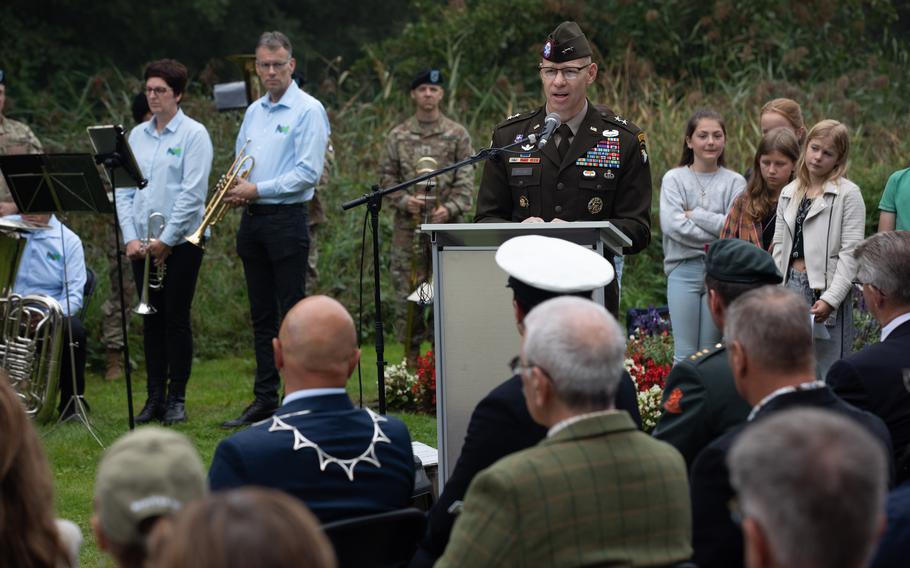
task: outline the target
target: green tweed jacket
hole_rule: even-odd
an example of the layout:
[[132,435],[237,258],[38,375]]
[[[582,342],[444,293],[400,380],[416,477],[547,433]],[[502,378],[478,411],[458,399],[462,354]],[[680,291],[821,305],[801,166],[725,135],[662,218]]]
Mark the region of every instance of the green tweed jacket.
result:
[[685,462],[677,450],[638,431],[626,411],[613,411],[586,417],[526,450],[507,456],[476,476],[470,486],[447,548],[436,567],[558,567],[609,566],[624,567],[667,566],[691,557],[691,511]]

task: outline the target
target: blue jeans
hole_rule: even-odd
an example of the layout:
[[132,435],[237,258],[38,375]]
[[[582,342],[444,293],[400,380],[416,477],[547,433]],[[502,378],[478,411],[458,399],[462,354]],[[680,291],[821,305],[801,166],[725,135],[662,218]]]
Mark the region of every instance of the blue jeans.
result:
[[721,334],[713,322],[707,303],[707,293],[704,283],[705,268],[703,258],[685,260],[667,275],[667,296],[674,341],[674,364],[703,348],[712,346],[720,340]]

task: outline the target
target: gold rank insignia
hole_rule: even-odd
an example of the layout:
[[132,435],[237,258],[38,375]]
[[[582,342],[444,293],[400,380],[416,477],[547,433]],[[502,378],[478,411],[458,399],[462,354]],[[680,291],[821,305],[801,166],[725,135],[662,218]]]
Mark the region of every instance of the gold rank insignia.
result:
[[525,195],[521,195],[519,199],[519,206],[522,208],[527,208],[529,207],[529,203],[528,199]]
[[602,211],[603,203],[602,199],[598,197],[593,197],[589,202],[587,207],[589,212],[592,214],[597,214]]

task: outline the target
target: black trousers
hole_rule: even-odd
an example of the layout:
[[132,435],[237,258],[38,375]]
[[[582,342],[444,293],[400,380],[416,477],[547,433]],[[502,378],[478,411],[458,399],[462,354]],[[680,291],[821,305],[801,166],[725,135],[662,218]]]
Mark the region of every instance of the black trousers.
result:
[[[155,314],[143,316],[143,337],[149,390],[169,381],[176,394],[181,396],[191,373],[193,353],[193,340],[191,322],[191,308],[204,251],[189,242],[174,246],[166,261],[166,272],[163,289],[149,289],[149,302],[156,310]],[[140,298],[142,293],[145,260],[133,260],[131,265]],[[150,268],[152,278],[156,269],[153,259]]]
[[[64,318],[63,344],[61,356],[61,364],[59,378],[60,397],[59,410],[63,411],[73,394],[73,366],[70,361],[75,361],[75,382],[76,394],[83,395],[85,390],[86,334],[82,321],[77,317]],[[72,337],[74,341],[73,351],[74,359],[70,354],[70,325],[72,329]]]
[[257,367],[253,391],[257,401],[270,405],[279,403],[280,377],[274,363],[272,339],[277,336],[281,319],[295,304],[305,297],[305,280],[309,247],[306,203],[290,205],[249,205],[243,213],[237,236],[237,252],[243,263],[254,334],[254,346]]

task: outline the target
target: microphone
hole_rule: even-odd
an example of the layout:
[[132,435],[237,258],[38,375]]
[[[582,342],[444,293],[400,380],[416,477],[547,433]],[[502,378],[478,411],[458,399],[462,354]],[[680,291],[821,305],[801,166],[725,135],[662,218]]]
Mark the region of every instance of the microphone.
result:
[[561,124],[561,119],[558,113],[552,112],[545,117],[544,128],[539,138],[538,148],[541,149],[548,143],[552,135]]

